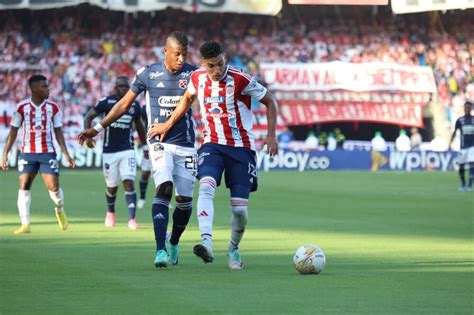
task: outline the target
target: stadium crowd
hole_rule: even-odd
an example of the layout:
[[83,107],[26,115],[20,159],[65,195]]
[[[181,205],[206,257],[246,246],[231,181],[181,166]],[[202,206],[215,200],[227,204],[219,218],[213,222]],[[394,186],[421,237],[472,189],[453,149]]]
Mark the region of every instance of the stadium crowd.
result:
[[193,14],[172,10],[150,14],[143,13],[135,15],[89,8],[88,10],[61,9],[49,11],[22,11],[20,15],[9,11],[0,12],[0,46],[2,50],[0,57],[0,121],[2,126],[8,126],[8,118],[16,103],[28,95],[26,80],[32,73],[43,72],[50,78],[52,98],[64,106],[66,124],[82,126],[82,118],[88,107],[113,90],[113,79],[119,75],[132,76],[140,66],[154,62],[162,57],[162,44],[166,35],[176,28],[185,30],[190,39],[189,63],[200,64],[197,48],[205,40],[212,38],[224,42],[231,63],[258,76],[258,64],[264,62],[322,62],[339,60],[357,63],[379,61],[411,65],[428,65],[433,68],[438,87],[439,101],[446,109],[451,122],[461,113],[467,85],[473,80],[474,30],[474,20],[466,20],[462,23],[455,23],[459,16],[433,21],[426,16],[392,16],[381,18],[337,18],[322,17],[314,18],[288,14],[277,17],[254,16],[231,14]]

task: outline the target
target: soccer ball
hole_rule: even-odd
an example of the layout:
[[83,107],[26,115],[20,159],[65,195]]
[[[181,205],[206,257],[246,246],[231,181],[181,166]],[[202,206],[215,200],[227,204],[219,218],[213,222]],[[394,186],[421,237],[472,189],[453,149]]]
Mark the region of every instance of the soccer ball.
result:
[[326,262],[325,254],[319,247],[315,245],[310,244],[308,245],[304,245],[298,248],[293,258],[294,265],[297,271],[302,274],[318,274],[324,270]]

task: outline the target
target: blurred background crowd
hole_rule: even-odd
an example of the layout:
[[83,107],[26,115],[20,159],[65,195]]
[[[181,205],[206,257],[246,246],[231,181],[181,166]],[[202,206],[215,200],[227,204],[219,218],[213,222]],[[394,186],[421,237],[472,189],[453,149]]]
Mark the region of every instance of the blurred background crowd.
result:
[[259,64],[263,62],[324,62],[338,60],[356,63],[378,61],[410,65],[428,65],[433,69],[438,90],[436,101],[446,112],[447,123],[454,124],[455,119],[462,114],[462,107],[466,98],[474,98],[473,71],[474,39],[474,19],[470,18],[469,11],[450,11],[446,14],[428,13],[395,16],[388,10],[374,10],[334,7],[334,11],[321,12],[321,7],[314,7],[312,12],[287,6],[277,17],[232,14],[202,13],[196,14],[173,10],[148,13],[130,14],[105,10],[87,5],[76,7],[51,10],[0,11],[0,46],[2,50],[0,57],[0,111],[1,129],[7,129],[10,116],[15,104],[29,95],[26,80],[32,73],[43,72],[49,77],[51,88],[51,98],[63,106],[67,126],[82,128],[82,116],[97,100],[113,91],[114,78],[120,75],[132,77],[139,67],[161,60],[164,41],[168,33],[174,30],[185,30],[190,40],[189,63],[199,65],[198,47],[204,40],[213,39],[224,42],[229,62],[259,78]]

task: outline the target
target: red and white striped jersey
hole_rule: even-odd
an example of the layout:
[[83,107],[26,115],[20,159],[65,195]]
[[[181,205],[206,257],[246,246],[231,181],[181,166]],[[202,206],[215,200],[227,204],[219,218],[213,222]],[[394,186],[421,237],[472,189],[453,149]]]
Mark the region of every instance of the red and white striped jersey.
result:
[[48,153],[55,152],[53,141],[53,128],[62,127],[62,115],[58,105],[57,104],[46,99],[38,106],[33,103],[30,98],[19,103],[18,103],[12,116],[11,126],[19,128],[23,124],[23,135],[21,152],[26,153]]
[[191,76],[190,83],[187,91],[192,95],[196,95],[199,101],[201,110],[202,120],[204,124],[204,136],[203,143],[213,143],[225,145],[233,147],[243,147],[255,150],[254,137],[252,130],[253,124],[253,116],[251,110],[251,97],[260,100],[265,96],[267,89],[250,76],[236,68],[230,66],[226,66],[225,73],[220,81],[212,81],[209,77],[206,69],[202,68],[195,71]]

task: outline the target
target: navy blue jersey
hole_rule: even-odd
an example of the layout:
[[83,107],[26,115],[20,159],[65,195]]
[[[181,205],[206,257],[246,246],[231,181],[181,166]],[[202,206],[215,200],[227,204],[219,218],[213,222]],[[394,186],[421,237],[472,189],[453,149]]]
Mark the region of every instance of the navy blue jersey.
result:
[[[145,90],[147,125],[166,122],[168,120],[186,89],[192,72],[198,68],[185,63],[181,69],[175,73],[169,72],[162,61],[142,68],[138,70],[132,84],[131,89],[134,93],[138,94]],[[186,147],[193,147],[195,139],[194,128],[192,120],[192,112],[191,108],[170,130],[163,142]],[[149,139],[150,143],[158,142],[158,139]]]
[[455,124],[455,130],[459,129],[461,133],[460,137],[461,143],[461,149],[465,149],[474,146],[474,116],[470,116],[465,115],[457,119],[456,123]]
[[[141,113],[140,105],[135,101],[134,101],[130,110],[121,117],[106,128],[104,136],[103,151],[105,153],[112,153],[127,150],[134,149],[133,140],[133,122],[136,117],[140,117]],[[98,114],[107,115],[119,99],[115,94],[101,99],[93,108]]]

